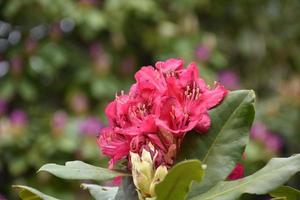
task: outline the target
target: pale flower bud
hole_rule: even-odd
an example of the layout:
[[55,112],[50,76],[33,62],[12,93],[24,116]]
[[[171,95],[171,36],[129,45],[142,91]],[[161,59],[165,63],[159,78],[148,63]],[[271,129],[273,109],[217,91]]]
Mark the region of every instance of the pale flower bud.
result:
[[150,187],[150,192],[151,196],[156,196],[155,191],[155,187],[158,183],[164,179],[168,172],[167,169],[167,167],[162,165],[158,167],[155,172],[154,178],[152,180]]
[[143,148],[142,154],[141,156],[135,153],[131,152],[130,152],[132,167],[132,171],[133,181],[136,187],[138,194],[140,200],[144,200],[147,198],[151,197],[155,197],[155,185],[162,181],[166,175],[168,171],[167,172],[167,167],[162,165],[155,169],[154,163],[152,158],[150,152],[144,149]]

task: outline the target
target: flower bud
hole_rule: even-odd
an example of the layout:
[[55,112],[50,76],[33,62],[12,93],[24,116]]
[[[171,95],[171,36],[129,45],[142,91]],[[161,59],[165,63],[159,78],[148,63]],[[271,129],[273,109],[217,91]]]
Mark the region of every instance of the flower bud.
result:
[[150,187],[150,192],[151,196],[156,196],[155,191],[155,187],[158,183],[164,179],[168,172],[167,169],[167,167],[162,165],[158,167],[155,172],[154,178],[152,180]]
[[143,200],[149,197],[155,197],[155,185],[162,181],[166,175],[168,171],[166,166],[161,165],[156,169],[150,152],[144,149],[142,150],[142,154],[141,156],[135,153],[131,152],[130,153],[132,167],[132,171],[133,181],[136,187],[138,194],[140,200]]

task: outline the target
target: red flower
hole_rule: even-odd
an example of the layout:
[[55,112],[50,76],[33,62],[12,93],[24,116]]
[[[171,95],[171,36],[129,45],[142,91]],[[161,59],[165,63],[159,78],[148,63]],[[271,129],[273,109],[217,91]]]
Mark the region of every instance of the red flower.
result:
[[202,79],[198,78],[198,70],[195,63],[191,63],[187,69],[182,69],[176,72],[172,72],[173,76],[166,77],[167,87],[167,94],[162,98],[158,114],[157,123],[159,127],[164,129],[177,135],[183,135],[187,132],[195,128],[200,132],[206,132],[210,125],[210,119],[207,111],[221,102],[227,93],[227,89],[217,83],[215,89],[209,89],[209,88]]
[[130,143],[129,137],[128,139],[126,135],[122,135],[115,132],[110,128],[103,128],[99,137],[97,141],[99,146],[101,147],[102,151],[103,154],[108,156],[112,159],[109,162],[109,168],[112,168],[115,163],[119,160],[126,157],[129,153],[130,148],[129,147]]
[[196,64],[192,63],[185,69],[183,66],[183,61],[179,59],[170,59],[164,62],[160,61],[155,64],[155,68],[151,66],[142,67],[135,75],[136,81],[132,86],[128,94],[122,94],[116,97],[116,99],[108,105],[105,111],[109,122],[109,128],[102,129],[98,141],[103,153],[111,158],[110,167],[118,160],[128,157],[130,151],[139,154],[151,143],[160,156],[156,155],[154,162],[159,164],[164,163],[168,166],[172,164],[184,135],[189,131],[194,129],[203,133],[209,129],[210,123],[210,118],[208,114],[208,110],[219,104],[227,94],[227,90],[223,86],[216,84],[212,90],[207,86],[204,81],[198,77],[198,70]]
[[227,178],[229,180],[234,180],[242,178],[244,175],[244,168],[242,164],[238,163],[231,173],[229,175]]

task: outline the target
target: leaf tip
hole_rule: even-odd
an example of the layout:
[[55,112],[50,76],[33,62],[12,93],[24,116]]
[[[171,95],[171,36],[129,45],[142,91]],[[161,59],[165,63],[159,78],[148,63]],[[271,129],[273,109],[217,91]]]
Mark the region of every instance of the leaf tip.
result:
[[43,165],[43,166],[39,168],[36,172],[37,173],[42,172],[40,171],[45,171],[44,168],[45,165]]
[[247,90],[248,94],[248,98],[250,102],[254,103],[255,101],[256,96],[255,91],[251,89],[252,90]]
[[86,184],[82,183],[81,185],[80,183],[80,187],[85,190],[87,189],[87,188]]

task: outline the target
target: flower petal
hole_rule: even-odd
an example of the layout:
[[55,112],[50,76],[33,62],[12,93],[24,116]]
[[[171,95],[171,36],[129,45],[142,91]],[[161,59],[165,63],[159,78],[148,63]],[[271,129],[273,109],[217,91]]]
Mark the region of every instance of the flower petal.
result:
[[225,87],[217,83],[215,89],[209,90],[202,94],[202,98],[204,101],[207,107],[207,109],[210,109],[214,107],[220,103],[224,98],[227,94],[228,92],[229,91],[225,89]]

